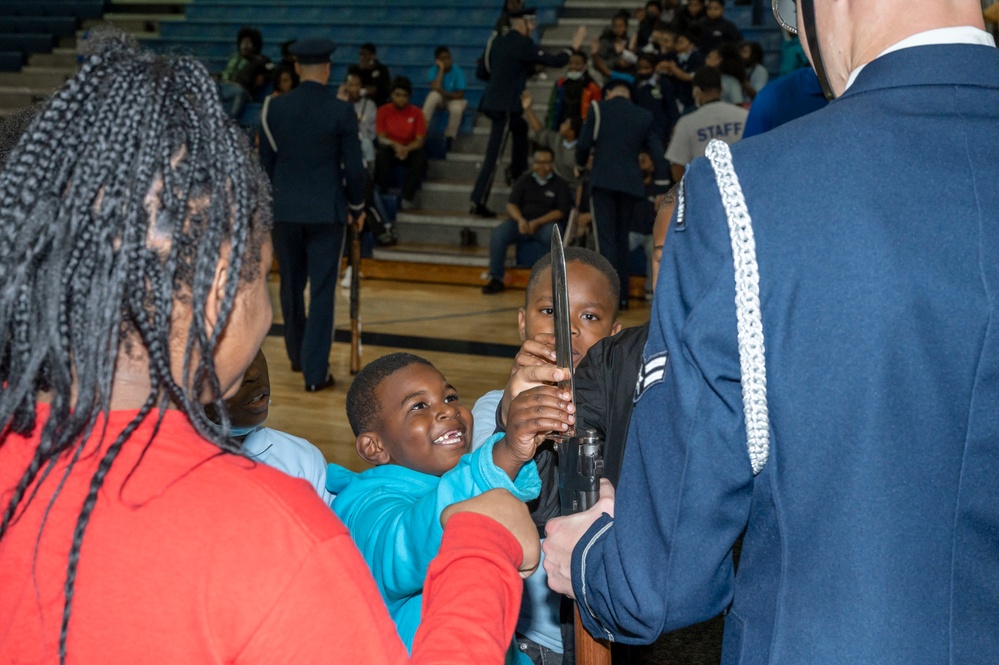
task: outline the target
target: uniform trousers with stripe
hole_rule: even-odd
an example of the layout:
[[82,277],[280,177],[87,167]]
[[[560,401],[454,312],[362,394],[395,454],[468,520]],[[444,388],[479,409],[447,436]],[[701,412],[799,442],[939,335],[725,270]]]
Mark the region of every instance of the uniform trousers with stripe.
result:
[[644,199],[622,192],[591,186],[591,209],[593,226],[596,230],[598,252],[609,261],[618,274],[620,281],[620,292],[619,299],[623,303],[628,301],[629,253],[629,234],[636,208]]
[[491,121],[491,130],[484,159],[471,196],[472,203],[486,205],[491,187],[493,172],[497,166],[503,144],[503,139],[508,123],[512,142],[511,165],[510,163],[512,181],[516,181],[519,176],[527,170],[528,152],[528,125],[521,112],[509,112],[481,110]]
[[[277,222],[273,224],[272,237],[275,256],[279,264],[281,309],[284,321],[284,335],[287,353],[292,365],[301,367],[306,385],[319,385],[325,381],[329,372],[329,359],[333,333],[335,292],[341,259],[346,226],[342,224],[313,224]],[[310,298],[307,313],[303,295],[308,281]]]

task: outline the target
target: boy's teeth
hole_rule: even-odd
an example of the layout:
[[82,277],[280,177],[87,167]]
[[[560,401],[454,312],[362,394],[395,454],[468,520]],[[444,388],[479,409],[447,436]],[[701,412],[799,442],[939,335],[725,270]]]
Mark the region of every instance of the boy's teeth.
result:
[[433,441],[436,444],[448,444],[455,443],[461,440],[462,436],[461,432],[457,430],[447,432]]

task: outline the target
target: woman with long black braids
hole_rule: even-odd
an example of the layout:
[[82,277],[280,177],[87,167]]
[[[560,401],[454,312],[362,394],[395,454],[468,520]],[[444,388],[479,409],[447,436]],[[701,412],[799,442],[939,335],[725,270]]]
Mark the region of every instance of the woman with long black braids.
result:
[[[367,570],[344,528],[307,485],[240,456],[226,419],[219,427],[205,416],[203,404],[212,403],[223,414],[222,401],[234,392],[270,325],[272,313],[264,276],[270,261],[268,186],[248,157],[240,131],[225,117],[205,68],[189,58],[167,59],[139,51],[122,35],[98,38],[79,72],[43,107],[0,174],[0,662],[148,663],[403,662],[408,658]],[[521,586],[516,567],[538,563],[526,509],[502,495],[450,512],[441,556],[427,583],[435,595],[424,608],[429,624],[413,651],[414,661],[500,663],[514,628]]]

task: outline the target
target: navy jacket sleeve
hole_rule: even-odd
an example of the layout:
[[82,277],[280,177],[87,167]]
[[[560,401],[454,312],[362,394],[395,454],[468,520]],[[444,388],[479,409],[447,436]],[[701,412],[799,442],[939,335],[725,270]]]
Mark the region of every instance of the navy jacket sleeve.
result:
[[669,168],[665,158],[665,151],[660,134],[650,127],[646,134],[644,145],[646,151],[650,156],[653,162],[654,170],[654,179],[655,193],[660,194],[665,193],[670,183]]
[[545,52],[541,49],[530,39],[526,38],[520,41],[520,51],[518,56],[521,62],[528,64],[538,64],[550,67],[565,67],[568,63],[571,51],[567,49],[555,54],[550,54]]
[[609,388],[604,384],[603,351],[607,338],[596,341],[575,368],[573,379],[577,412],[577,430],[594,429],[601,438],[606,439],[604,425],[606,418],[606,392]]
[[583,125],[577,142],[576,153],[576,159],[577,165],[581,168],[585,168],[594,143],[595,119],[599,113],[591,104],[591,108]]
[[651,643],[659,634],[708,619],[723,611],[731,602],[733,583],[732,547],[747,523],[754,479],[746,447],[737,345],[732,253],[719,193],[707,160],[694,161],[686,179],[687,217],[683,228],[671,223],[660,270],[643,368],[644,381],[633,411],[613,520],[605,515],[582,538],[573,552],[573,585],[582,620],[592,634],[627,643]]

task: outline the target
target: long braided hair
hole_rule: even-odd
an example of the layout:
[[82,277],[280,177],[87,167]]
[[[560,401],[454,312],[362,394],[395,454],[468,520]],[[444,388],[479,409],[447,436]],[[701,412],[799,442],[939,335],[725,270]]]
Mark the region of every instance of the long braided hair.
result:
[[[55,94],[32,123],[0,174],[0,443],[12,432],[28,436],[35,426],[37,393],[48,390],[52,404],[33,456],[1,513],[0,540],[33,498],[32,485],[44,479],[57,459],[66,458],[70,471],[101,415],[109,415],[113,376],[120,355],[138,350],[148,357],[151,389],[137,415],[107,448],[93,476],[74,531],[68,560],[59,648],[60,663],[65,663],[67,635],[81,545],[102,483],[124,443],[147,416],[158,408],[160,420],[169,402],[184,412],[199,433],[225,450],[236,450],[227,435],[228,422],[220,429],[207,418],[197,398],[205,392],[215,395],[216,411],[225,413],[212,355],[229,317],[239,284],[258,276],[262,244],[269,231],[269,192],[261,171],[251,163],[244,135],[224,115],[207,70],[193,59],[163,57],[139,50],[131,39],[119,33],[95,37],[80,72]],[[171,323],[177,301],[192,310],[181,374],[176,379],[171,370]],[[230,250],[226,287],[214,326],[206,324],[206,304],[223,246]]]

